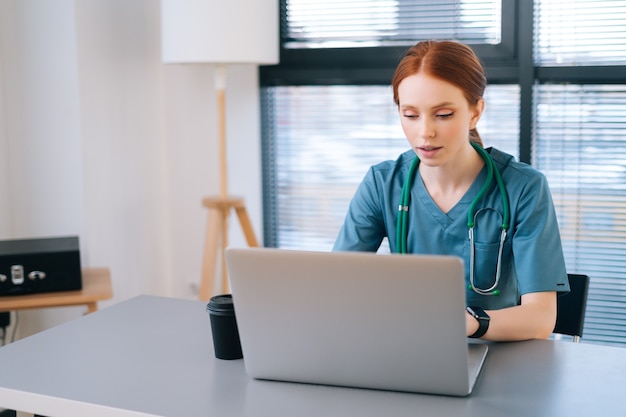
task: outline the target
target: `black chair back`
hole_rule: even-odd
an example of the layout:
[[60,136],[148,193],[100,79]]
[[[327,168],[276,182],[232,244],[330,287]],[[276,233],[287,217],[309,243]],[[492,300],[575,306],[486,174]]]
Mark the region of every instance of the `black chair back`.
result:
[[570,289],[570,293],[557,296],[557,318],[554,333],[573,336],[577,343],[583,334],[584,321],[585,317],[590,276],[578,274],[568,274]]

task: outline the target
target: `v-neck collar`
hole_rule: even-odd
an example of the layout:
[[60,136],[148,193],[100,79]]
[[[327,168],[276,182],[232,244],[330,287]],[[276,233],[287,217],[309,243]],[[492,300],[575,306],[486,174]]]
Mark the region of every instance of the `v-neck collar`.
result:
[[434,201],[428,192],[418,169],[416,176],[418,180],[414,182],[414,186],[412,192],[412,199],[417,197],[436,222],[440,224],[442,228],[446,228],[457,221],[462,221],[465,225],[467,222],[467,211],[473,200],[486,180],[487,174],[487,167],[485,163],[481,170],[470,187],[458,202],[446,213],[441,210]]

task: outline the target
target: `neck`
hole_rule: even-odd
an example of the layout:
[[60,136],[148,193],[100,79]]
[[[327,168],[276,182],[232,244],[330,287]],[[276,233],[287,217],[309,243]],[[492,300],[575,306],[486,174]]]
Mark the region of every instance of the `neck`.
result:
[[456,156],[442,165],[436,166],[427,166],[421,163],[419,167],[421,177],[428,192],[435,203],[439,206],[442,211],[447,212],[456,205],[471,186],[481,170],[484,164],[483,159],[472,146],[468,142],[468,146],[463,148]]

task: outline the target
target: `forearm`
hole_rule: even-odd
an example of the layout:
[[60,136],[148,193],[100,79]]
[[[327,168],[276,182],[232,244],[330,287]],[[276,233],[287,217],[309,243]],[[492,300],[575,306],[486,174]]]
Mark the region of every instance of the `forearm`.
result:
[[[489,328],[482,339],[496,341],[511,341],[547,338],[553,331],[556,320],[556,292],[542,292],[523,295],[521,305],[503,309],[487,311],[490,318]],[[473,334],[478,328],[478,322],[470,315],[466,313],[466,320],[467,336]]]

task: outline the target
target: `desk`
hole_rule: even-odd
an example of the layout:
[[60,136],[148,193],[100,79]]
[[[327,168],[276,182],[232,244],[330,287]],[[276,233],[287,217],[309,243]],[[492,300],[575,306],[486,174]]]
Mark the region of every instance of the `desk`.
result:
[[492,344],[483,371],[471,396],[460,398],[253,380],[245,372],[243,360],[223,361],[214,358],[208,318],[204,302],[147,296],[139,296],[0,348],[0,406],[53,417],[105,417],[152,416],[190,417],[223,416],[457,416],[498,417],[586,416],[601,415],[605,417],[626,415],[626,349],[546,340]]
[[86,305],[88,314],[97,311],[97,302],[112,298],[112,287],[109,268],[82,268],[82,289],[73,291],[63,291],[22,295],[0,296],[0,312],[5,311],[54,307],[75,306]]

